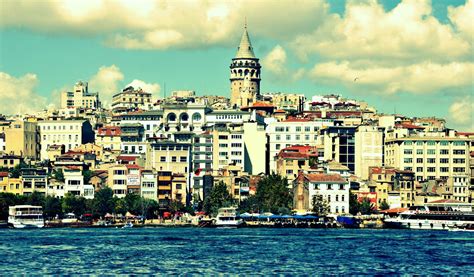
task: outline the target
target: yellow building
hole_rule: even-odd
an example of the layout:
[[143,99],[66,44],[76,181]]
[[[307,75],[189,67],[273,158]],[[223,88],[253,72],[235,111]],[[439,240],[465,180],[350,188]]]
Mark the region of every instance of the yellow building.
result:
[[281,150],[277,157],[277,173],[282,176],[287,177],[289,184],[297,178],[299,171],[307,172],[313,164],[315,167],[317,160],[317,151],[316,147],[299,145],[295,145],[293,146],[287,147]]
[[119,126],[105,126],[98,129],[95,136],[95,143],[100,146],[104,148],[102,149],[107,149],[113,151],[120,151],[121,147],[121,130]]
[[23,186],[21,178],[12,178],[8,177],[8,172],[0,172],[0,192],[16,194],[17,195],[23,195]]
[[158,171],[169,171],[173,173],[180,173],[185,174],[189,173],[190,169],[190,155],[191,145],[184,143],[177,143],[170,141],[160,141],[162,142],[151,143],[147,149],[146,158],[146,169],[154,169]]
[[186,203],[186,187],[187,179],[185,175],[183,174],[173,174],[172,179],[172,192],[171,196],[173,201],[177,201],[182,203],[184,206]]
[[27,158],[36,159],[39,153],[38,140],[37,124],[35,122],[31,122],[18,120],[11,122],[9,127],[4,129],[5,137],[5,153],[17,155]]

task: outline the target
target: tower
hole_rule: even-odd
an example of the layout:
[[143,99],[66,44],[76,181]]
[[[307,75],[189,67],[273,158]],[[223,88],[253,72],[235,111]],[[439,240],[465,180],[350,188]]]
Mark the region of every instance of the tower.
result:
[[260,97],[260,71],[261,67],[259,63],[259,59],[255,57],[247,30],[247,26],[245,25],[243,34],[235,58],[233,58],[230,67],[231,72],[230,76],[231,90],[231,104],[233,107],[250,106]]

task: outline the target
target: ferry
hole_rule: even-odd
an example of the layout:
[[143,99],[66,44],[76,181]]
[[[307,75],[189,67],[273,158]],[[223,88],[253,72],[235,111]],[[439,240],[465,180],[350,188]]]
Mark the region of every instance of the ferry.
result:
[[9,227],[18,228],[44,228],[44,222],[42,208],[41,206],[21,205],[15,206],[9,206],[9,212],[8,223]]
[[236,208],[234,207],[224,207],[226,208],[221,208],[218,210],[218,214],[215,221],[215,226],[218,227],[225,227],[236,228],[242,225],[244,221],[240,218]]
[[447,230],[451,227],[456,226],[460,226],[466,224],[474,224],[474,212],[454,211],[451,207],[435,206],[426,206],[411,206],[408,210],[401,213],[396,218],[388,218],[384,220],[385,225],[390,228],[420,229],[425,230]]
[[451,226],[449,227],[449,231],[459,231],[470,232],[474,232],[474,224],[472,223],[470,224],[463,224],[458,226],[458,225]]

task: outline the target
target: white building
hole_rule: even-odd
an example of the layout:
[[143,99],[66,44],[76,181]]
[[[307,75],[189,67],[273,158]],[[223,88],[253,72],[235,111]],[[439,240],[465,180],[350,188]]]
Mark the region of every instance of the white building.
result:
[[151,170],[143,170],[141,173],[141,191],[140,189],[141,196],[147,199],[158,200],[157,190],[158,192],[157,174]]
[[360,126],[356,129],[355,138],[355,175],[363,179],[363,180],[367,180],[369,176],[369,167],[374,166],[382,166],[383,162],[383,131],[377,127],[373,126]]
[[96,109],[100,107],[99,97],[99,93],[90,93],[88,90],[88,83],[80,81],[74,85],[74,91],[67,91],[61,92],[60,100],[61,102],[61,109],[77,108]]
[[470,179],[469,175],[455,175],[450,178],[450,182],[452,182],[453,192],[453,199],[459,201],[465,202],[469,202],[471,200],[469,199],[471,194],[469,189],[470,183]]
[[298,145],[321,146],[322,142],[318,135],[320,129],[329,126],[333,126],[334,124],[333,120],[329,119],[310,120],[308,119],[286,119],[288,120],[277,122],[270,122],[266,129],[269,141],[269,172],[276,171],[276,158],[281,149],[294,145]]
[[122,90],[122,92],[115,94],[112,99],[112,108],[114,112],[118,113],[137,110],[151,110],[153,107],[152,98],[152,94],[144,91],[140,88],[135,90],[132,86],[130,86]]
[[94,142],[94,133],[91,124],[85,120],[47,120],[45,121],[39,121],[38,126],[40,134],[40,156],[42,160],[48,159],[47,150],[50,145],[64,145],[66,152],[77,147],[82,144]]

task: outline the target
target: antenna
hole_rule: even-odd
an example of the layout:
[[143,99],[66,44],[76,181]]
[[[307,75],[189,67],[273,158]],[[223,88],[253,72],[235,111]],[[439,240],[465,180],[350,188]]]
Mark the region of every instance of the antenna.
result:
[[245,15],[244,28],[247,29],[247,18]]

